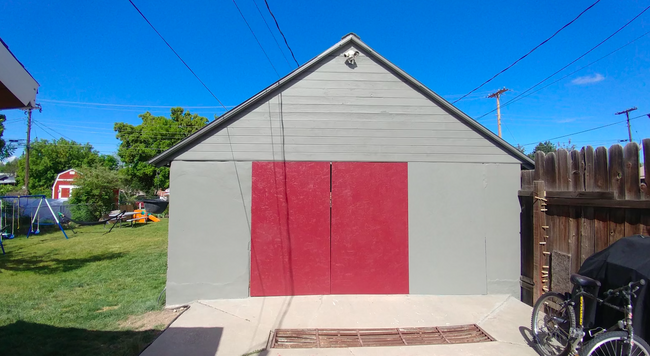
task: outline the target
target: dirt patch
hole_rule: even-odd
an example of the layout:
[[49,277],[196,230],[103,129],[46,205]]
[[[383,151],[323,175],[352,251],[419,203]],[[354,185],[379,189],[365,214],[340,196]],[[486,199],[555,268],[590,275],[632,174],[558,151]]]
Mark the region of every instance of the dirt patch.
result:
[[138,331],[150,330],[154,329],[163,330],[167,328],[172,322],[186,310],[189,308],[185,307],[180,307],[182,308],[167,309],[149,312],[141,315],[131,316],[126,320],[120,323],[120,327]]

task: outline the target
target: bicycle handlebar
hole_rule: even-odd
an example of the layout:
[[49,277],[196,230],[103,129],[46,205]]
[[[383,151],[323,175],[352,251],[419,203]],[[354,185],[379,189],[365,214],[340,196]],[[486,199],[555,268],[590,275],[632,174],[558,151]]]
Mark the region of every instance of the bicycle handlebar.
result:
[[633,282],[631,282],[624,286],[616,289],[611,289],[605,292],[605,297],[607,298],[620,293],[624,291],[629,291],[634,292],[647,283],[644,279],[640,279],[640,280]]

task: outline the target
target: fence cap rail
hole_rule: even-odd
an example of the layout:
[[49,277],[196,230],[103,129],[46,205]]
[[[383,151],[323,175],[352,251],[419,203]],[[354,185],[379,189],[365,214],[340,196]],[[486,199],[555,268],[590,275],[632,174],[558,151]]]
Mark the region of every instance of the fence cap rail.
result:
[[26,195],[22,196],[0,196],[0,199],[4,199],[11,198],[13,199],[18,198],[46,198],[46,196],[44,195]]

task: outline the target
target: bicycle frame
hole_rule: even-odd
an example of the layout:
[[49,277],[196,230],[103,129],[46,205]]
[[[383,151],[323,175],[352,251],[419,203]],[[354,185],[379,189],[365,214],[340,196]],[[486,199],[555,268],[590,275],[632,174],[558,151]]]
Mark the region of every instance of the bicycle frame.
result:
[[[600,299],[595,295],[585,291],[581,286],[578,286],[578,292],[572,296],[568,293],[567,300],[569,300],[569,306],[575,309],[576,301],[579,303],[577,326],[573,329],[569,331],[570,342],[574,351],[583,340],[585,334],[584,329],[584,297],[595,300],[599,305],[603,305],[623,313],[625,317],[608,329],[599,332],[611,331],[617,329],[621,329],[628,332],[628,337],[625,341],[625,347],[624,354],[629,354],[634,345],[633,336],[634,336],[633,319],[633,309],[632,300],[634,293],[639,287],[635,283],[631,283],[623,287],[613,290],[607,290],[605,299]],[[623,307],[607,302],[612,298],[623,295],[627,303]],[[597,333],[592,335],[590,331],[590,336],[594,337]]]

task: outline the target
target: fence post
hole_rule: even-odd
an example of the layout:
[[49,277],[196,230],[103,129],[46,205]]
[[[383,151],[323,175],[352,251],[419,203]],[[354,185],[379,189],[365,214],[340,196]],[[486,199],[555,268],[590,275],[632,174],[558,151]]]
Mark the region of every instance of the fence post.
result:
[[533,304],[544,292],[548,291],[548,283],[550,271],[548,260],[550,259],[548,251],[546,249],[546,244],[548,239],[547,232],[548,227],[546,224],[546,194],[544,181],[533,181],[533,284]]

